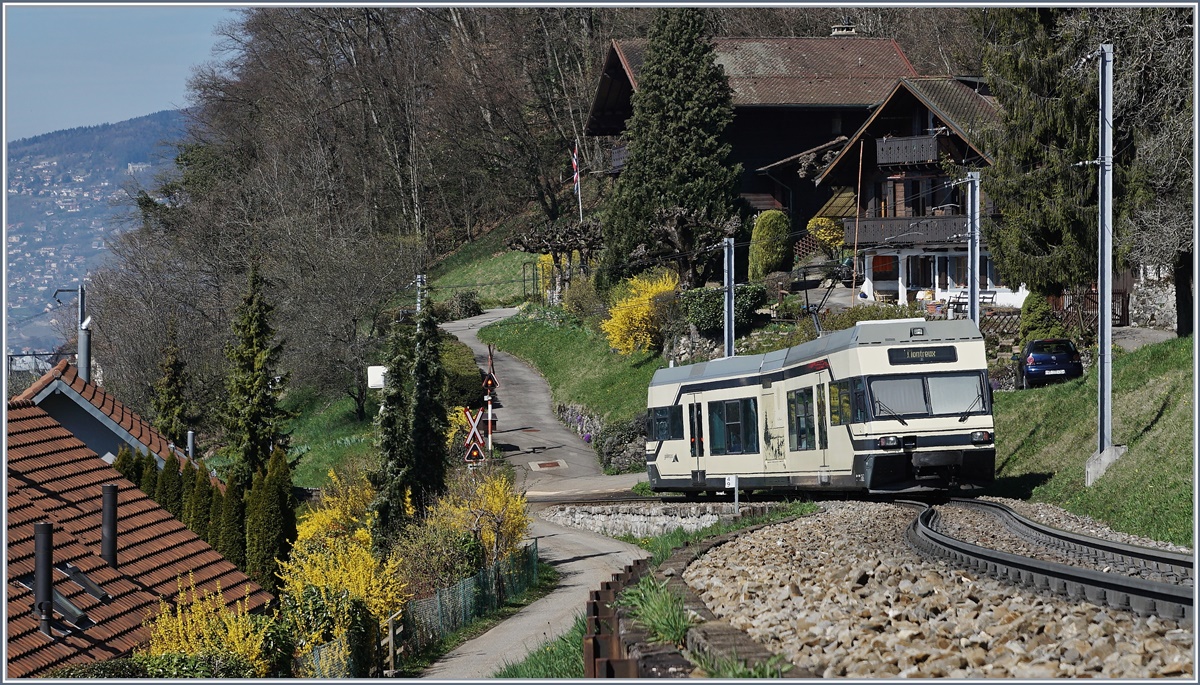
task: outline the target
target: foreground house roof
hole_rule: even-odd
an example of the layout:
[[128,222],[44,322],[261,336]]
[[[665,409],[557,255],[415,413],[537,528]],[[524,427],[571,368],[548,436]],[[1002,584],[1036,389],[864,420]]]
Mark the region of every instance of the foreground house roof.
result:
[[[64,663],[84,662],[120,656],[148,637],[141,626],[148,609],[156,608],[159,596],[173,603],[181,577],[186,587],[190,574],[199,590],[214,591],[219,585],[228,604],[245,598],[248,610],[261,610],[273,601],[273,597],[120,474],[30,399],[14,399],[7,404],[8,613],[7,617],[8,677],[37,675]],[[77,598],[91,625],[69,626],[70,636],[56,631],[52,639],[40,633],[31,611],[32,590],[18,581],[33,573],[33,524],[42,521],[54,524],[54,564],[70,561],[111,597],[105,601],[87,594],[82,586],[56,571],[55,590],[69,598]],[[118,485],[117,564],[115,570],[100,558],[102,485]],[[55,612],[60,625],[66,620]]]
[[[916,76],[917,73],[894,39],[847,37],[806,37],[802,38],[715,38],[716,62],[723,66],[732,90],[734,107],[866,108],[879,102],[886,96],[898,78]],[[613,40],[609,49],[585,129],[587,135],[617,135],[624,130],[625,121],[632,112],[631,95],[638,87],[638,80],[648,43],[646,39]]]
[[[77,368],[64,359],[16,397],[41,406],[56,395],[64,396],[71,400],[125,442],[136,452],[148,452],[158,458],[161,466],[172,452],[171,443],[154,429],[148,421],[127,407],[96,384],[82,379]],[[182,462],[187,457],[179,450],[175,448],[174,453]],[[45,407],[51,414],[55,413],[53,408]],[[103,454],[99,449],[95,449],[96,453]],[[85,440],[87,436],[77,436]]]

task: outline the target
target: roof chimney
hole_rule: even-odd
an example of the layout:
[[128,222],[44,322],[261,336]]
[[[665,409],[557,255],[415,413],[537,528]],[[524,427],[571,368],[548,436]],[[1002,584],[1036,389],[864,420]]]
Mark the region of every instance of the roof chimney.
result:
[[80,322],[78,334],[77,371],[79,378],[86,382],[90,382],[90,328],[92,320],[90,316]]
[[117,554],[117,500],[118,486],[114,484],[104,484],[102,488],[102,519],[101,542],[101,558],[110,566],[114,568],[118,567]]
[[842,24],[832,26],[831,36],[837,37],[842,36],[856,36],[856,25],[847,22]]
[[49,637],[53,637],[51,627],[53,604],[53,524],[44,522],[34,524],[35,558],[34,599],[34,615],[39,619],[40,631]]

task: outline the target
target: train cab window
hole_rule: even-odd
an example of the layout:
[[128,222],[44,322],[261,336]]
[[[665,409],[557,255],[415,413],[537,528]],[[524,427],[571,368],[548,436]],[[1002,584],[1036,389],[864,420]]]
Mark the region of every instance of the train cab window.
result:
[[854,378],[830,384],[830,425],[844,425],[852,423],[860,423],[866,420],[866,404],[865,385],[862,378]]
[[816,449],[815,430],[816,421],[814,416],[815,406],[812,387],[808,387],[787,393],[789,447],[792,451]]
[[757,403],[755,398],[709,402],[709,414],[711,455],[733,454],[752,454],[758,452],[757,417]]
[[676,406],[651,408],[648,413],[648,432],[647,439],[652,441],[675,440],[683,439],[684,435],[683,430],[682,407],[677,405]]

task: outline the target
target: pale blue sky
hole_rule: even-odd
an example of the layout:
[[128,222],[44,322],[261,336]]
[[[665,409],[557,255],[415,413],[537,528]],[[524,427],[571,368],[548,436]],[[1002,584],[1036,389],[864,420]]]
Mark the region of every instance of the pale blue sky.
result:
[[228,6],[211,5],[57,6],[42,3],[24,5],[4,4],[4,140],[9,141],[63,129],[115,122],[187,105],[186,82],[194,66],[213,60],[212,49],[218,40],[212,31],[220,21],[238,17]]

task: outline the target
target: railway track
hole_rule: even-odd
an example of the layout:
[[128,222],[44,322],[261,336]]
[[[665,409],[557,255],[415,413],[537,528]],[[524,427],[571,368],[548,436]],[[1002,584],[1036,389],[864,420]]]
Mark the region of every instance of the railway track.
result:
[[[1092,603],[1175,620],[1192,620],[1194,585],[1191,558],[1180,554],[1122,544],[1058,530],[1025,519],[1004,505],[984,501],[953,499],[953,505],[985,510],[996,516],[1016,535],[1039,544],[1058,548],[1069,553],[1107,562],[1118,572],[1108,572],[1022,556],[973,544],[938,531],[939,511],[928,503],[904,500],[895,502],[921,510],[906,532],[907,540],[923,555],[945,559],[959,566],[972,568],[997,578],[1075,599],[1085,599]],[[1154,570],[1165,582],[1130,576],[1121,571],[1132,565]]]

